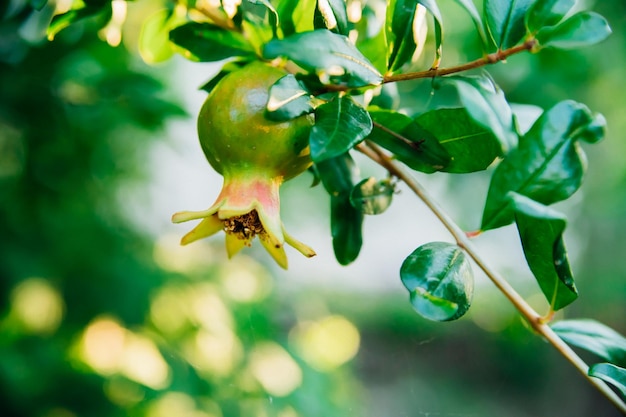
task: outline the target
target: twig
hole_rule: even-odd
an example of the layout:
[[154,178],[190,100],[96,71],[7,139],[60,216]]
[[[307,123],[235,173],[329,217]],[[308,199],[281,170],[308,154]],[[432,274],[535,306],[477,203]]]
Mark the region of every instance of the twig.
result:
[[610,387],[601,380],[588,375],[588,365],[547,325],[545,321],[508,282],[501,275],[486,264],[466,234],[439,206],[420,184],[403,168],[393,160],[376,145],[372,143],[362,143],[357,145],[356,149],[384,168],[392,175],[405,183],[426,205],[435,215],[450,233],[457,243],[474,261],[477,265],[525,318],[535,331],[541,335],[595,387],[599,391],[623,414],[626,415],[626,405],[616,393],[612,391]]
[[506,60],[510,56],[522,52],[531,50],[538,42],[532,38],[522,44],[505,50],[500,50],[468,63],[452,67],[439,69],[434,68],[424,71],[397,74],[384,76],[383,83],[387,83],[400,81],[404,81],[423,78],[430,78],[438,76],[444,76],[469,70]]

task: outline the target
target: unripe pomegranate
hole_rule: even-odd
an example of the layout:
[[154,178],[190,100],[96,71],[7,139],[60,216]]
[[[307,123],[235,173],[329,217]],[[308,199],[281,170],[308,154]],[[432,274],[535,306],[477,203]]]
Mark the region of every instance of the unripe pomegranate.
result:
[[198,130],[201,146],[209,163],[224,179],[222,190],[214,204],[207,211],[175,213],[172,219],[175,223],[196,219],[203,219],[198,225],[182,238],[183,245],[214,234],[221,230],[226,231],[226,249],[230,258],[245,246],[249,246],[254,237],[258,236],[263,245],[281,267],[287,268],[287,259],[284,248],[285,241],[307,257],[316,255],[312,249],[290,236],[285,230],[280,217],[279,187],[283,182],[304,172],[311,164],[307,137],[313,122],[309,116],[302,116],[288,121],[278,122],[266,118],[266,108],[269,96],[269,88],[285,74],[282,70],[261,62],[254,62],[225,76],[215,87],[202,106],[198,119]]

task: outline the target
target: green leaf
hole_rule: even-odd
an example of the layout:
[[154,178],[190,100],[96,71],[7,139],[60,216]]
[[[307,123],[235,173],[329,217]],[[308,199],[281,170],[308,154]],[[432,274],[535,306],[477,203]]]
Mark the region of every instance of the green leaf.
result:
[[526,32],[525,25],[525,15],[534,0],[485,0],[484,5],[484,12],[488,28],[494,42],[498,49],[506,49],[516,45],[524,36]]
[[366,6],[363,10],[361,20],[356,23],[356,29],[359,34],[356,45],[360,52],[369,59],[372,64],[379,72],[383,72],[387,71],[387,64],[386,55],[380,52],[386,50],[386,44],[385,29],[377,26],[378,18],[375,13],[370,7]]
[[467,11],[471,18],[475,26],[481,40],[484,49],[487,49],[489,45],[489,42],[486,35],[481,17],[473,1],[471,0],[454,0]]
[[440,143],[451,158],[449,163],[441,171],[453,173],[468,173],[486,169],[496,158],[502,154],[502,149],[497,138],[489,131],[472,119],[466,108],[454,108],[450,109],[442,108],[427,112],[416,118],[417,123],[437,138]]
[[268,113],[268,118],[278,121],[289,120],[304,114],[311,113],[313,108],[311,95],[303,84],[292,74],[287,74],[276,82],[270,89],[267,107]]
[[563,240],[563,235],[567,222],[564,215],[517,193],[509,193],[515,212],[515,218],[526,260],[543,293],[550,304],[552,312],[561,309],[574,301],[578,296]]
[[395,158],[415,170],[428,173],[439,171],[445,168],[450,161],[450,156],[444,148],[434,136],[409,117],[403,114],[394,111],[371,108],[370,115],[375,123],[369,139],[393,153]]
[[317,171],[324,186],[330,196],[331,210],[331,233],[333,241],[333,247],[336,259],[342,265],[346,265],[352,262],[358,257],[362,244],[362,233],[363,213],[352,206],[350,202],[350,194],[359,175],[358,171],[351,157],[347,153],[338,157],[326,160],[316,164]]
[[389,0],[387,7],[387,15],[385,27],[385,31],[387,48],[387,57],[388,69],[393,72],[410,60],[416,48],[415,39],[415,29],[414,24],[418,5],[423,6],[434,17],[435,43],[435,57],[432,67],[437,68],[441,59],[443,35],[442,27],[443,23],[442,16],[437,4],[435,0]]
[[177,24],[175,16],[170,9],[162,9],[150,15],[144,22],[142,26],[138,44],[139,52],[142,58],[146,63],[153,64],[163,62],[171,58],[174,53],[169,37],[170,29]]
[[448,321],[460,318],[470,307],[473,291],[473,274],[468,260],[461,248],[455,245],[443,242],[432,242],[419,247],[403,262],[400,272],[402,282],[409,292],[412,305],[419,314],[428,319],[438,321]]
[[263,45],[279,35],[277,35],[279,20],[278,13],[268,0],[244,0],[240,6],[243,18],[242,25],[247,41],[254,46],[254,49],[260,51]]
[[611,328],[599,322],[589,319],[579,319],[575,320],[563,320],[556,323],[551,326],[554,331],[566,342],[571,345],[584,349],[597,355],[605,360],[620,366],[626,367],[626,338]]
[[283,56],[288,58],[307,71],[316,73],[323,84],[337,84],[349,87],[360,87],[370,85],[379,85],[382,81],[382,76],[378,71],[356,48],[345,36],[339,35],[324,29],[319,29],[313,31],[294,34],[282,40],[274,40],[265,45],[263,52],[264,59],[272,59]]
[[621,392],[622,397],[626,398],[626,369],[609,363],[598,363],[591,366],[588,372],[590,376],[599,378],[606,382],[611,384],[617,388]]
[[385,33],[387,46],[387,65],[388,71],[392,73],[396,71],[405,64],[411,60],[417,47],[414,30],[414,24],[418,11],[419,0],[393,0],[389,2],[387,9],[387,20]]
[[301,32],[309,31],[314,29],[313,23],[316,0],[281,0],[277,5],[277,11],[281,28],[284,36],[290,36],[296,33]]
[[541,203],[547,205],[566,199],[579,188],[586,166],[586,158],[577,140],[584,140],[592,143],[603,138],[605,122],[601,115],[592,115],[586,106],[572,101],[563,101],[544,113],[520,141],[519,147],[509,153],[496,169],[492,177],[483,214],[481,230],[487,230],[507,225],[513,221],[513,209],[509,203],[508,194],[511,190]]
[[69,10],[68,12],[54,16],[47,30],[47,35],[49,40],[52,40],[59,32],[72,24],[84,19],[97,16],[105,20],[111,19],[110,18],[112,11],[110,3],[100,5],[87,5],[81,8]]
[[314,17],[314,27],[317,29],[327,29],[342,35],[348,35],[349,31],[346,4],[344,0],[317,0]]
[[309,139],[312,161],[318,162],[344,154],[354,146],[363,140],[372,131],[372,121],[367,111],[360,106],[349,96],[336,96],[332,100],[319,106],[315,112],[315,124],[311,131]]
[[530,8],[526,16],[526,26],[529,32],[534,33],[546,26],[553,26],[559,23],[568,12],[572,9],[576,2],[576,0],[537,0]]
[[248,42],[242,34],[224,29],[208,23],[191,22],[173,29],[170,33],[170,40],[183,49],[182,55],[189,59],[202,62],[208,62],[217,61],[235,56],[250,56],[254,54],[253,48]]
[[513,115],[510,107],[501,89],[489,78],[485,76],[455,76],[451,77],[446,77],[443,82],[446,84],[452,84],[456,89],[458,93],[460,102],[474,121],[488,130],[499,140],[502,152],[505,153],[511,149],[516,147],[518,139],[513,122]]
[[382,214],[390,206],[395,189],[391,181],[388,179],[377,181],[373,176],[363,180],[352,189],[350,196],[350,202],[354,208],[368,215],[373,215]]
[[556,26],[543,28],[537,33],[536,38],[539,43],[540,47],[548,47],[562,49],[574,49],[595,44],[607,38],[612,32],[605,18],[594,12],[579,12]]

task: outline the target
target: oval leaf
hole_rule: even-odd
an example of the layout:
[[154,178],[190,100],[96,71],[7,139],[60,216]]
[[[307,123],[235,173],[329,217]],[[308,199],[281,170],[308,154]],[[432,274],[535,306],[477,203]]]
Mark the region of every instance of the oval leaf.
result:
[[363,213],[352,206],[350,202],[350,194],[358,177],[358,170],[348,153],[337,157],[326,160],[315,165],[320,178],[331,199],[331,233],[333,241],[333,247],[336,259],[342,265],[346,265],[352,262],[358,257],[362,244],[362,233]]
[[574,301],[578,296],[563,240],[563,233],[567,223],[564,215],[553,210],[528,198],[515,193],[509,193],[515,212],[515,218],[526,260],[542,291],[549,303],[552,311],[561,309]]
[[360,210],[365,214],[370,215],[375,215],[383,213],[390,206],[395,189],[393,185],[389,179],[378,181],[373,177],[371,177],[363,180],[352,189],[350,196],[350,202],[355,209]]
[[509,105],[501,89],[489,78],[485,76],[476,77],[474,76],[457,76],[444,78],[444,83],[452,86],[457,90],[460,102],[474,121],[485,128],[492,132],[495,137],[499,140],[502,151],[504,153],[517,146],[518,139],[513,122],[513,114]]
[[572,9],[576,2],[576,0],[537,0],[530,8],[526,16],[526,25],[530,33],[534,33],[546,26],[553,26],[559,23],[568,12]]
[[170,40],[183,49],[182,53],[186,58],[202,62],[208,62],[217,61],[235,56],[246,56],[253,55],[254,52],[251,46],[242,34],[224,29],[220,27],[207,23],[191,22],[173,29],[170,33]]
[[591,366],[588,373],[591,376],[599,378],[606,382],[611,384],[617,388],[621,392],[622,397],[626,398],[626,369],[609,363],[599,363]]
[[506,49],[516,45],[524,36],[526,32],[525,23],[525,15],[532,4],[534,0],[485,0],[484,5],[484,12],[488,28],[494,42],[498,49]]
[[264,58],[271,59],[283,56],[288,58],[307,71],[317,74],[323,84],[333,84],[344,85],[348,87],[361,87],[369,85],[379,85],[382,81],[382,76],[378,71],[345,36],[339,35],[324,29],[319,29],[313,31],[295,34],[281,40],[273,40],[264,46],[263,53]]
[[414,21],[424,18],[417,15],[425,13],[426,9],[420,5],[420,1],[416,0],[395,0],[388,3],[387,11],[387,22],[385,31],[387,46],[387,67],[390,73],[394,72],[411,60],[417,48],[415,28]]
[[430,173],[444,169],[450,161],[450,156],[434,136],[409,117],[403,114],[394,111],[377,109],[370,109],[370,115],[375,123],[369,139],[393,153],[396,158],[414,170]]
[[595,354],[605,360],[626,368],[626,338],[607,326],[594,320],[588,319],[578,319],[576,320],[563,320],[556,323],[551,326],[554,331],[567,343],[586,350]]
[[368,135],[372,129],[372,121],[367,111],[360,106],[349,96],[336,96],[332,100],[319,106],[315,112],[315,124],[311,130],[309,138],[311,157],[315,163],[344,154]]
[[469,262],[460,247],[452,244],[441,242],[432,242],[419,247],[403,262],[400,273],[403,284],[410,293],[411,302],[416,311],[426,318],[437,321],[448,321],[460,318],[470,307],[473,291],[473,274]]
[[346,4],[345,0],[317,0],[317,3],[314,16],[314,24],[315,28],[325,28],[341,35],[348,35],[349,31]]
[[608,37],[612,32],[605,18],[594,12],[587,11],[578,13],[556,26],[544,28],[537,33],[536,37],[541,47],[549,47],[561,49],[575,49],[597,43]]
[[496,158],[502,154],[500,143],[493,133],[477,123],[470,117],[466,109],[461,108],[446,109],[442,108],[430,111],[417,117],[416,121],[429,132],[434,135],[451,158],[450,163],[444,167],[441,171],[453,173],[468,173],[486,169]]
[[546,205],[561,201],[569,197],[579,188],[586,165],[584,154],[578,142],[579,138],[590,142],[599,140],[604,134],[602,123],[603,118],[592,115],[586,106],[572,101],[563,101],[544,113],[520,141],[519,147],[509,153],[496,169],[492,177],[483,214],[481,229],[487,230],[507,225],[513,221],[513,210],[509,202],[508,193],[513,191]]

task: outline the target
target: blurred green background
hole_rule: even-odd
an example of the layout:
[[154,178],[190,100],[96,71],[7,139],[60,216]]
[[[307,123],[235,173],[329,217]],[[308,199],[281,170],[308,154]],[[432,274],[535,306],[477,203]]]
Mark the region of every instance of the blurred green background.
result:
[[[183,105],[186,91],[177,80],[178,65],[146,67],[133,50],[106,45],[88,25],[67,29],[53,42],[40,42],[36,15],[24,2],[2,3],[0,26],[0,416],[9,417],[145,416],[149,417],[312,416],[612,416],[618,413],[548,345],[532,334],[490,283],[479,284],[471,312],[457,323],[431,323],[415,315],[395,273],[378,278],[364,273],[390,261],[367,252],[355,267],[322,269],[323,258],[306,261],[307,274],[321,279],[301,279],[302,267],[286,273],[274,270],[262,252],[251,251],[227,262],[219,237],[181,249],[176,242],[182,229],[142,227],[142,212],[161,212],[124,199],[134,190],[152,189],[155,171],[177,176],[167,160],[153,158],[157,145],[176,155],[176,141],[195,143],[195,138],[177,138],[167,129],[173,122],[195,127],[194,110]],[[567,235],[581,299],[566,309],[565,317],[591,317],[626,334],[626,268],[622,265],[626,247],[626,169],[622,159],[626,152],[626,80],[626,2],[588,2],[584,4],[607,17],[615,33],[599,46],[575,52],[546,51],[510,58],[508,63],[488,68],[512,102],[547,107],[569,97],[606,116],[610,130],[604,143],[588,147],[589,173],[581,193],[561,207],[571,217]],[[475,227],[489,177],[478,175],[419,177],[440,196],[463,228]],[[452,2],[442,2],[446,35],[444,66],[479,57],[478,41],[468,17]],[[284,221],[304,224],[297,236],[305,241],[313,229],[329,241],[326,199],[313,197],[312,209],[298,206],[312,201],[307,187],[288,186]],[[506,246],[499,247],[497,232],[477,240],[525,296],[533,300],[538,289]],[[400,88],[405,97],[428,97],[430,82],[418,82]],[[394,238],[414,247],[434,237],[408,235],[396,228]],[[405,192],[393,204],[411,207],[416,202]],[[383,240],[370,228],[365,241]],[[369,221],[384,225],[386,215]],[[359,285],[377,280],[378,286]]]

